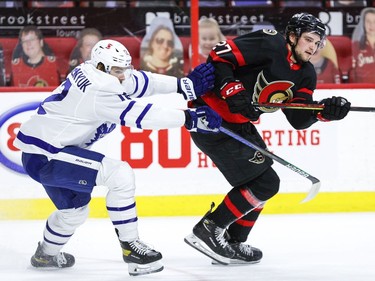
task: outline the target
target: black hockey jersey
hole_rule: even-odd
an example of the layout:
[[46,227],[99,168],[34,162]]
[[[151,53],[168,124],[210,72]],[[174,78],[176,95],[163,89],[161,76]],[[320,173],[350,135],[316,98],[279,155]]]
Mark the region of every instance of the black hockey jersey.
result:
[[[251,97],[253,102],[262,103],[280,103],[284,102],[293,103],[314,103],[312,94],[316,87],[316,74],[313,65],[309,62],[301,64],[296,64],[292,62],[291,57],[292,53],[288,48],[285,38],[280,34],[274,30],[268,30],[264,29],[258,31],[234,38],[234,39],[221,42],[211,51],[208,61],[212,62],[215,67],[215,87],[213,91],[202,96],[203,101],[220,114],[225,121],[233,123],[244,123],[250,121],[242,115],[231,113],[224,99],[221,99],[220,88],[224,83],[237,80],[241,81]],[[308,110],[292,110],[283,109],[284,113],[292,126],[297,129],[303,129],[308,127],[317,121],[314,111]],[[276,112],[276,108],[260,108],[262,113]]]

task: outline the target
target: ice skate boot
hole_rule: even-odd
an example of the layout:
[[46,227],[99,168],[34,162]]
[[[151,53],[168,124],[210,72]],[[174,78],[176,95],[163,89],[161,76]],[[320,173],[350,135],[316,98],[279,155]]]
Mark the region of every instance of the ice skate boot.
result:
[[130,242],[120,241],[120,244],[122,248],[123,260],[128,263],[128,267],[129,275],[134,276],[148,274],[162,271],[164,267],[159,261],[162,257],[161,253],[154,250],[138,239]]
[[185,237],[184,241],[191,246],[202,253],[211,258],[219,263],[226,265],[230,263],[230,259],[235,256],[235,252],[229,244],[227,239],[229,237],[225,229],[218,226],[211,220],[206,217],[212,210],[213,206],[211,206],[211,210],[195,225],[193,229],[193,233]]
[[[261,250],[244,243],[238,242],[229,242],[230,245],[235,252],[235,255],[229,260],[229,264],[232,265],[245,265],[250,264],[259,263],[262,258],[263,255]],[[213,259],[212,264],[216,265],[221,264],[214,260]]]
[[42,250],[41,244],[39,241],[37,249],[35,253],[31,258],[31,264],[33,267],[40,268],[63,268],[72,267],[75,263],[75,259],[73,255],[67,253],[61,252],[56,255],[57,256],[52,256],[45,254]]

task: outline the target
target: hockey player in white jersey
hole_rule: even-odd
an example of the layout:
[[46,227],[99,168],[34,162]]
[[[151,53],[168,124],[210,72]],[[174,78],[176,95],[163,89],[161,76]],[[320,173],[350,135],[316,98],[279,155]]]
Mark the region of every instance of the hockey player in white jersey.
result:
[[129,275],[138,275],[161,271],[163,267],[159,261],[162,257],[161,253],[153,249],[140,240],[138,233],[136,206],[134,197],[135,189],[134,174],[128,163],[110,158],[89,149],[91,145],[115,129],[116,124],[144,129],[164,129],[184,126],[190,131],[205,133],[216,133],[221,123],[221,118],[213,111],[207,107],[183,110],[159,107],[133,99],[159,94],[180,93],[187,100],[195,99],[214,86],[213,67],[209,64],[200,65],[187,77],[180,79],[174,77],[134,70],[131,64],[131,57],[125,46],[115,40],[101,40],[92,49],[91,60],[76,67],[53,93],[41,103],[37,111],[29,120],[22,124],[14,144],[22,151],[22,163],[27,173],[35,180],[41,183],[57,208],[48,218],[44,231],[43,241],[38,243],[37,250],[30,260],[33,267],[53,267],[64,268],[74,266],[75,260],[73,255],[61,252],[62,247],[67,243],[77,228],[86,220],[93,186],[107,186],[106,207],[119,239],[124,261],[129,264]]

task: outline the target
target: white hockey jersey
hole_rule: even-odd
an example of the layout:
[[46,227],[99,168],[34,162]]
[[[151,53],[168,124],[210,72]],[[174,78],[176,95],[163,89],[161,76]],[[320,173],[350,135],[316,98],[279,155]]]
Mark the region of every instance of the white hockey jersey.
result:
[[76,146],[84,148],[88,147],[114,129],[116,124],[143,129],[163,129],[181,127],[185,121],[185,116],[182,110],[167,108],[161,108],[149,103],[142,104],[141,101],[132,99],[158,94],[177,93],[177,78],[146,72],[133,70],[132,74],[127,76],[122,85],[116,77],[98,70],[88,61],[75,68],[61,85],[53,91],[52,95],[45,99],[40,105],[36,113],[27,121],[22,124],[15,140],[14,145],[24,152],[40,154],[53,154],[58,152],[66,146]]

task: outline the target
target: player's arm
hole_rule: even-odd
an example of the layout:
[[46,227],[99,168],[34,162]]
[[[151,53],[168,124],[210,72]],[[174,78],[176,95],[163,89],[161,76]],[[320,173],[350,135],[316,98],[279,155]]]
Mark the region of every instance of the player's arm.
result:
[[218,114],[208,107],[203,107],[195,109],[188,109],[184,110],[169,108],[159,107],[151,103],[143,103],[139,100],[135,101],[127,98],[123,95],[111,96],[105,95],[101,95],[96,98],[95,105],[97,117],[99,119],[118,124],[122,126],[132,127],[142,129],[161,129],[176,128],[184,126],[190,131],[199,132],[217,132],[221,124],[221,119]]
[[137,98],[150,96],[160,94],[165,94],[178,93],[182,95],[185,100],[193,100],[207,92],[209,90],[213,88],[214,82],[214,67],[210,64],[201,64],[194,69],[190,74],[185,77],[181,78],[143,71],[138,71],[134,70],[132,76],[128,77],[123,83],[123,86],[128,96],[132,98]]

